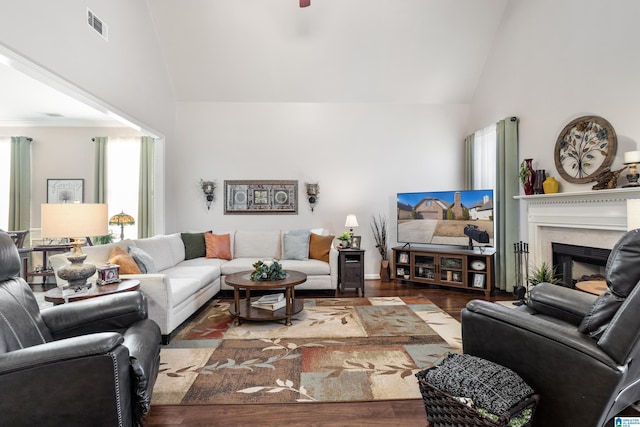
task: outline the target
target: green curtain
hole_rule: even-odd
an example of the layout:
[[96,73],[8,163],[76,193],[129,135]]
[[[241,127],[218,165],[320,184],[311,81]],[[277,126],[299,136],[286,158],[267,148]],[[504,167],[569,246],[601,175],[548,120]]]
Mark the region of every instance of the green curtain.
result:
[[496,256],[496,288],[512,292],[516,280],[515,263],[513,251],[513,244],[519,241],[519,202],[513,197],[519,194],[518,134],[518,117],[510,117],[497,122],[497,160],[495,206],[497,221]]
[[138,238],[150,237],[154,235],[154,207],[155,203],[154,198],[154,148],[155,142],[153,138],[145,135],[141,140],[139,187],[138,226]]
[[474,151],[473,147],[475,135],[471,134],[466,137],[464,142],[465,146],[465,185],[466,189],[473,189],[474,167]]
[[91,140],[95,143],[94,148],[94,203],[106,203],[106,161],[106,146],[108,138],[106,137],[95,137]]
[[31,214],[30,210],[31,198],[31,160],[30,156],[31,148],[30,144],[33,139],[25,137],[11,137],[11,155],[10,178],[10,190],[9,211],[8,226],[9,230],[30,230],[30,222]]

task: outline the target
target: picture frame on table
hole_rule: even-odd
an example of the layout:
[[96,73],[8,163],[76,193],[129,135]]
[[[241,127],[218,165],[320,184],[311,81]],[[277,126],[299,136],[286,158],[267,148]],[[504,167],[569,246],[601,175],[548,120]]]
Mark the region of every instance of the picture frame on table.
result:
[[399,255],[398,263],[408,263],[409,261],[409,257],[407,252],[401,252]]
[[483,274],[478,273],[474,273],[473,278],[472,287],[477,288],[484,288],[485,286],[485,275]]
[[361,243],[361,236],[352,236],[351,244],[351,248],[354,249],[360,249]]
[[47,179],[47,203],[77,203],[75,202],[84,203],[84,179]]

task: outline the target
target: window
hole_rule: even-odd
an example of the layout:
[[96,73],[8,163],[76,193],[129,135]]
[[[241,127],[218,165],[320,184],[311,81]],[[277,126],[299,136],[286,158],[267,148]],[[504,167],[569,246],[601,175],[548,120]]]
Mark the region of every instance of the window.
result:
[[[107,171],[107,200],[110,217],[121,212],[131,215],[136,221],[135,225],[124,226],[123,230],[125,238],[135,239],[138,235],[137,230],[139,187],[140,149],[140,138],[114,138],[110,137],[106,145]],[[120,240],[121,226],[109,226],[109,230],[116,240]]]
[[497,166],[496,162],[497,146],[497,142],[496,125],[494,124],[478,131],[474,133],[473,154],[473,189],[495,189],[496,185],[496,171]]
[[0,229],[8,230],[9,208],[10,186],[10,180],[11,146],[9,137],[0,137]]

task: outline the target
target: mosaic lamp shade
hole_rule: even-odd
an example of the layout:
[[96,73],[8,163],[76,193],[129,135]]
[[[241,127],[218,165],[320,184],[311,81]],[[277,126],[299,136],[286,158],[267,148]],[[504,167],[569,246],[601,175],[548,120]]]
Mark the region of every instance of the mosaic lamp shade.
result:
[[121,213],[112,216],[109,220],[108,225],[117,225],[121,227],[121,231],[120,240],[124,240],[124,226],[129,225],[134,225],[135,221],[133,217],[121,211]]

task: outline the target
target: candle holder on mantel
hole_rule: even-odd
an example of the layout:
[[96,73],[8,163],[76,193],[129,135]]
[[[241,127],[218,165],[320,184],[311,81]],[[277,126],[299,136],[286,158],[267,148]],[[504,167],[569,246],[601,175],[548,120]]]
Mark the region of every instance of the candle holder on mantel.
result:
[[640,164],[640,151],[633,151],[629,152],[624,152],[624,164],[629,167],[629,172],[626,176],[629,184],[623,185],[624,188],[629,187],[636,187],[640,186],[638,182],[640,175],[638,172],[638,164]]

